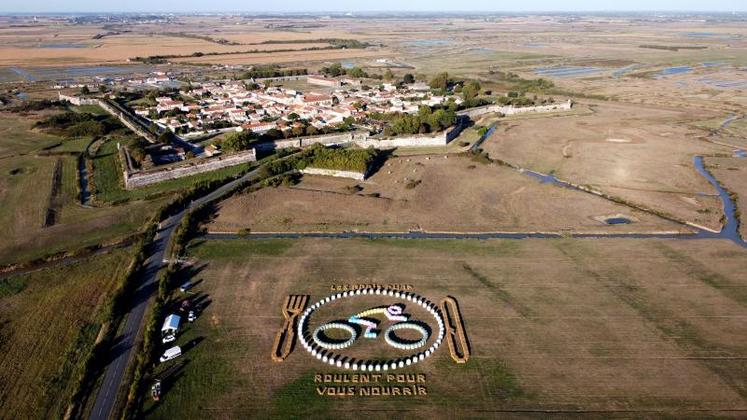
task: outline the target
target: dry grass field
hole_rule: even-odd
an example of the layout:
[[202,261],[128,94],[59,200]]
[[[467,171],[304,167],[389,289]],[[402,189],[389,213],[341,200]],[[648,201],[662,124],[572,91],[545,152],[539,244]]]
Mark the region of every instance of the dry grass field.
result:
[[315,63],[333,60],[342,60],[354,58],[369,57],[369,58],[378,57],[388,52],[385,50],[354,49],[340,50],[336,50],[324,50],[288,52],[236,54],[217,56],[205,56],[197,58],[192,57],[175,59],[173,62],[180,63],[202,63],[233,65],[272,64],[276,63],[280,64],[299,63]]
[[494,158],[544,173],[552,173],[562,179],[579,184],[588,185],[630,202],[644,205],[662,212],[715,229],[719,229],[720,201],[700,193],[710,194],[715,192],[705,179],[695,171],[692,160],[695,155],[731,152],[728,148],[709,143],[700,138],[706,134],[687,125],[695,117],[690,113],[673,110],[615,103],[594,103],[594,114],[543,119],[511,120],[501,125],[494,135],[483,144],[483,148]]
[[131,258],[131,251],[124,249],[105,255],[98,255],[67,266],[45,269],[24,275],[0,279],[0,408],[0,419],[33,418],[61,418],[64,414],[85,356],[93,344],[103,320],[102,310],[108,296],[125,273]]
[[[85,46],[74,48],[37,48],[15,47],[0,47],[0,66],[14,66],[29,65],[34,66],[70,64],[95,64],[124,63],[131,57],[169,54],[180,55],[189,55],[196,52],[209,53],[215,53],[254,50],[300,49],[316,47],[324,47],[329,44],[318,43],[276,44],[243,46],[221,45],[202,40],[164,36],[143,36],[128,36],[108,38],[97,40],[95,44],[81,44]],[[234,59],[234,55],[213,57],[215,61],[226,58],[230,60]],[[259,53],[260,57],[267,55]]]
[[[541,183],[534,179],[504,167],[477,163],[466,157],[438,155],[392,158],[373,176],[362,183],[325,177],[306,176],[299,185],[291,187],[267,188],[255,192],[232,197],[219,205],[218,215],[209,226],[209,230],[235,232],[244,227],[254,231],[407,231],[411,230],[471,232],[520,231],[641,232],[683,230],[681,226],[591,195]],[[596,218],[624,213],[638,221],[629,225],[608,226]]]
[[[121,32],[96,39],[95,35],[111,32],[111,29],[96,25],[74,26],[41,23],[36,26],[20,28],[0,25],[0,66],[36,66],[113,64],[126,62],[128,58],[138,56],[167,55],[190,55],[196,52],[209,53],[221,53],[254,50],[288,50],[327,47],[328,43],[314,43],[309,40],[336,38],[359,38],[350,35],[343,29],[329,29],[321,28],[306,32],[275,30],[263,28],[265,23],[248,21],[230,22],[206,18],[207,20],[184,17],[176,21],[162,24],[143,24],[120,28]],[[215,62],[222,63],[221,59],[227,59],[226,64],[237,64],[242,61],[248,64],[272,63],[267,54],[255,54],[248,56],[235,56],[205,57],[195,62]],[[314,59],[323,60],[361,56],[359,51],[333,51],[310,51]],[[296,61],[306,61],[304,54],[280,53],[277,62]],[[227,40],[240,45],[223,45],[206,38]]]
[[[208,305],[195,324],[189,324],[177,344],[196,342],[180,361],[161,367],[166,391],[162,403],[146,403],[147,418],[233,418],[251,416],[326,418],[352,412],[374,418],[465,418],[523,415],[549,410],[572,415],[642,417],[668,415],[680,418],[711,416],[741,416],[747,408],[747,337],[742,333],[747,310],[745,251],[727,241],[627,240],[342,240],[336,239],[207,241],[193,245],[190,254],[201,268],[193,279],[201,281],[194,293]],[[287,294],[309,294],[313,302],[329,294],[332,285],[363,283],[412,284],[415,292],[436,301],[450,294],[458,299],[471,346],[472,358],[462,367],[453,363],[445,346],[431,358],[402,372],[427,374],[427,397],[333,397],[316,395],[314,373],[340,373],[311,358],[299,345],[283,364],[270,361],[273,338],[282,323],[280,307]]]

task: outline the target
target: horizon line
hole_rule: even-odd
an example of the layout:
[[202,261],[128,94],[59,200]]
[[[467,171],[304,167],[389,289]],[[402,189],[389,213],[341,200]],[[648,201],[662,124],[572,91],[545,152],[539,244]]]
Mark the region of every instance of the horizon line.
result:
[[308,10],[262,11],[234,10],[195,10],[185,11],[151,10],[115,11],[100,10],[88,11],[0,11],[0,15],[24,15],[43,14],[47,15],[66,14],[90,14],[94,13],[121,14],[151,13],[185,15],[192,14],[274,14],[312,14],[316,15],[333,14],[346,16],[357,13],[367,14],[376,13],[448,14],[471,13],[520,13],[543,14],[592,13],[725,13],[729,14],[738,13],[747,13],[747,9],[739,10],[718,9],[714,10],[688,9],[597,9],[575,10],[507,10],[473,9],[475,10],[362,10],[353,11],[333,10],[312,11]]

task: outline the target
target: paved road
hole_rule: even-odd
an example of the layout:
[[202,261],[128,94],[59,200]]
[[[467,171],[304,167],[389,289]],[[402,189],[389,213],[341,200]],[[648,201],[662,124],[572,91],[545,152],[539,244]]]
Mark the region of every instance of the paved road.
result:
[[132,357],[134,344],[141,329],[143,319],[150,299],[157,289],[157,274],[161,267],[167,246],[173,232],[178,225],[185,212],[183,211],[162,222],[162,229],[155,235],[152,254],[145,262],[142,282],[133,295],[133,305],[126,319],[124,329],[120,335],[116,337],[114,345],[110,352],[113,358],[106,368],[103,382],[96,397],[96,399],[89,419],[104,420],[109,418],[113,409],[122,380]]
[[[144,264],[142,282],[133,296],[133,305],[127,317],[123,332],[115,339],[113,347],[110,352],[112,359],[106,368],[103,382],[99,390],[89,419],[96,420],[103,420],[111,418],[119,389],[128,385],[122,381],[133,356],[133,348],[137,338],[143,326],[143,320],[149,301],[158,288],[156,281],[174,231],[188,211],[184,210],[179,213],[170,217],[161,223],[160,228],[155,237],[151,254]],[[255,169],[238,179],[228,183],[195,201],[190,204],[189,210],[229,193],[243,183],[252,181],[259,176],[259,169]]]

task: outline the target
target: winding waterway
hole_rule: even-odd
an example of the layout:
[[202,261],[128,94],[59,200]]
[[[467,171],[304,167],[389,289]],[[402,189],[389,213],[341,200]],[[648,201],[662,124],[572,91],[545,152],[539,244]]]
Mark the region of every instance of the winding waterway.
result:
[[[722,202],[726,222],[719,233],[699,229],[696,233],[663,232],[653,233],[570,233],[512,232],[462,233],[412,231],[408,232],[292,232],[254,233],[243,235],[228,233],[209,233],[204,235],[203,239],[214,240],[219,239],[242,240],[265,239],[335,238],[342,239],[353,238],[376,239],[471,239],[484,240],[488,239],[567,238],[618,238],[641,239],[677,239],[686,240],[709,239],[727,239],[742,247],[747,248],[747,243],[739,236],[738,229],[739,222],[736,216],[736,206],[729,195],[705,168],[702,156],[697,156],[693,159],[696,170],[712,184],[717,191]],[[583,192],[590,193],[566,181],[559,180],[554,176],[525,169],[518,169],[522,173],[531,177],[542,183],[547,183]]]
[[694,156],[694,162],[695,168],[702,176],[706,178],[717,191],[722,202],[723,210],[726,222],[719,233],[714,233],[702,231],[697,236],[724,238],[732,241],[743,247],[747,247],[747,243],[740,236],[738,231],[739,221],[736,216],[736,205],[730,196],[712,175],[705,167],[703,157],[701,156]]
[[89,184],[88,179],[88,172],[85,163],[85,159],[84,155],[80,155],[78,162],[79,177],[80,189],[80,198],[81,204],[85,206],[88,205],[90,198],[90,193],[88,187]]

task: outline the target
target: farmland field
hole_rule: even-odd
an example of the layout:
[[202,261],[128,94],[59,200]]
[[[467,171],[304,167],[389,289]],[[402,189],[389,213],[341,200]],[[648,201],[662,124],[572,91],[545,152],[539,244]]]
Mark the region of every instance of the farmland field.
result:
[[103,309],[112,290],[123,278],[132,255],[130,249],[120,249],[104,255],[98,255],[68,265],[0,279],[0,382],[0,418],[59,418],[64,414],[76,382],[81,372],[81,367],[92,347],[105,316]]
[[[271,416],[324,418],[354,411],[372,417],[488,417],[549,410],[572,413],[693,416],[728,415],[730,410],[744,410],[747,403],[746,369],[747,341],[742,331],[747,305],[743,272],[747,267],[746,251],[726,242],[643,240],[363,240],[273,240],[197,241],[188,254],[200,267],[193,279],[201,282],[193,292],[206,308],[195,323],[187,326],[177,343],[188,348],[182,360],[165,364],[158,370],[168,392],[163,402],[145,405],[146,418],[169,418]],[[414,292],[436,301],[450,294],[458,299],[473,355],[466,365],[455,365],[445,348],[406,372],[426,374],[427,397],[386,397],[386,404],[374,397],[318,396],[314,379],[316,373],[344,373],[315,360],[299,345],[285,362],[273,363],[270,356],[273,338],[282,321],[280,307],[287,294],[309,294],[313,302],[331,293],[331,285],[360,284],[411,284]]]

